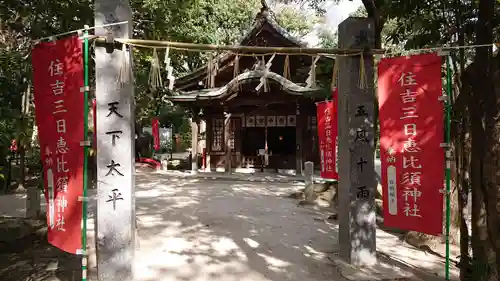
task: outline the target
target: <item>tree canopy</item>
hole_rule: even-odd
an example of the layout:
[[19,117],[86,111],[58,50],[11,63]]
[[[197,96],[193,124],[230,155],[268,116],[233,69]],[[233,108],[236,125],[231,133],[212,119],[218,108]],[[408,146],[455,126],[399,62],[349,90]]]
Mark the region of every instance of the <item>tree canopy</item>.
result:
[[[492,44],[500,40],[500,0],[455,0],[451,1],[417,0],[392,1],[386,0],[362,0],[363,7],[356,12],[356,16],[366,16],[373,19],[376,27],[376,43],[378,48],[384,48],[393,53],[404,53],[411,49],[448,46],[481,45],[481,48],[460,48],[452,51],[454,79],[455,83],[453,113],[456,144],[453,151],[461,157],[457,163],[456,198],[460,207],[465,204],[463,197],[471,191],[476,199],[473,210],[472,238],[465,233],[463,216],[457,215],[461,231],[462,257],[461,264],[463,281],[468,269],[477,271],[473,280],[497,280],[500,269],[500,238],[498,201],[490,198],[500,198],[500,189],[496,177],[500,161],[500,136],[498,120],[498,77],[499,57],[493,53]],[[30,52],[35,39],[81,28],[86,24],[93,26],[93,0],[69,0],[63,1],[41,0],[2,0],[0,6],[0,165],[4,167],[11,140],[25,138],[30,135],[33,111],[26,117],[22,111],[22,99],[29,89],[31,77]],[[130,0],[134,18],[134,38],[157,39],[197,43],[233,44],[249,29],[262,4],[263,0]],[[173,124],[177,129],[185,126],[185,111],[161,100],[161,93],[150,88],[148,81],[152,50],[134,50],[137,107],[136,118],[139,123],[147,124],[152,116],[159,115],[164,123]],[[327,0],[277,0],[272,3],[296,4],[276,11],[276,20],[293,34],[300,37],[310,32],[316,24],[322,22]],[[176,77],[181,76],[197,68],[207,61],[207,53],[175,51],[170,54]],[[326,47],[336,47],[336,34],[327,28],[319,31],[320,44]],[[476,264],[487,265],[487,275],[481,275],[477,269]],[[473,250],[471,256],[468,252],[469,243]],[[313,13],[305,12],[307,6]]]

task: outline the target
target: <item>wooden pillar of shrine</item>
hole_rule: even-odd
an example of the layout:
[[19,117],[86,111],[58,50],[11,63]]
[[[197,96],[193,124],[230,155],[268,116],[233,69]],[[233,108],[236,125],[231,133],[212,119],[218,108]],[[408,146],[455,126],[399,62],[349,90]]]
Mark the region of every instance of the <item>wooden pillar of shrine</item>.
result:
[[241,166],[241,155],[242,143],[241,136],[242,120],[241,115],[234,119],[233,120],[234,124],[233,131],[234,129],[233,135],[234,133],[234,145],[235,157],[235,161],[232,166],[234,167],[232,168],[240,168]]
[[297,102],[296,107],[296,122],[295,120],[296,129],[296,175],[302,175],[303,157],[303,131],[304,123],[303,119],[304,114],[301,111],[300,104],[301,103]]
[[231,158],[232,151],[231,146],[231,113],[229,113],[227,109],[226,109],[224,113],[224,138],[225,164],[225,171],[230,174],[231,172],[232,167]]
[[192,158],[191,167],[191,172],[193,173],[197,173],[198,171],[198,152],[199,126],[200,128],[199,123],[200,123],[198,114],[198,110],[197,108],[193,108],[192,110],[191,127],[192,140],[191,151]]
[[211,156],[212,147],[213,139],[213,121],[212,117],[209,113],[205,118],[206,126],[206,131],[205,135],[206,143],[206,171],[212,171]]

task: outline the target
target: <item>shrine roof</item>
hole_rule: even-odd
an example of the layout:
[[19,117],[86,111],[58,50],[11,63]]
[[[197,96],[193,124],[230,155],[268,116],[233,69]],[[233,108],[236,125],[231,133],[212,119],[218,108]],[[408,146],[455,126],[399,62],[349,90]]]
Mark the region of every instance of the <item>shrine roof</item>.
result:
[[242,39],[240,40],[239,45],[250,45],[251,39],[257,35],[261,30],[267,23],[273,29],[270,29],[274,31],[293,45],[297,47],[307,47],[307,43],[302,41],[291,34],[277,23],[274,13],[270,10],[263,0],[263,6],[260,11],[257,15],[254,21],[254,24]]
[[225,98],[232,94],[237,87],[244,84],[258,81],[265,76],[268,80],[268,82],[274,82],[282,85],[283,91],[291,95],[302,96],[309,96],[314,97],[322,94],[323,89],[316,87],[305,87],[297,84],[274,72],[268,72],[257,70],[242,73],[235,77],[228,83],[222,87],[209,89],[205,89],[187,92],[183,92],[179,95],[169,96],[166,98],[174,102],[194,102],[203,100],[220,99]]
[[[254,19],[254,24],[239,41],[237,45],[242,46],[249,46],[256,45],[252,42],[264,29],[277,35],[280,40],[279,46],[300,47],[307,47],[307,43],[304,42],[295,37],[277,23],[273,12],[269,8],[266,1],[262,0],[262,6],[261,10]],[[203,79],[206,76],[208,64],[205,65],[197,69],[190,73],[176,79],[175,84],[176,88],[182,88],[183,85],[190,83],[190,81]],[[225,64],[233,61],[235,54],[228,52],[223,52],[213,59],[221,64]]]

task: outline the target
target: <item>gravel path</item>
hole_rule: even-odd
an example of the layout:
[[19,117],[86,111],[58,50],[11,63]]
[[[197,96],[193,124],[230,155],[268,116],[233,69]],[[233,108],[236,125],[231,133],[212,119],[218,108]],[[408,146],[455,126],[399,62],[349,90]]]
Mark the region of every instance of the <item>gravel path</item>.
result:
[[[326,217],[325,211],[317,211],[310,207],[297,206],[297,200],[282,198],[299,187],[291,183],[273,183],[227,180],[209,180],[200,178],[174,177],[137,170],[136,202],[138,233],[138,247],[136,253],[136,281],[343,281],[348,280],[341,276],[338,263],[334,264],[331,259],[336,256],[338,226],[334,223],[314,218]],[[0,281],[67,281],[80,280],[80,262],[78,257],[65,254],[46,243],[46,239],[43,235],[29,235],[22,239],[14,239],[16,243],[0,243]],[[429,273],[420,278],[407,280],[442,280],[443,260],[414,248],[399,240],[397,236],[377,230],[377,249],[383,255],[391,257],[390,261],[380,265],[385,271],[396,272],[394,265],[402,266],[409,270]],[[23,217],[24,213],[25,196],[19,195],[0,196],[0,216]],[[89,224],[90,267],[95,266],[93,222],[96,203],[91,201]],[[19,233],[30,233],[22,230],[11,232],[8,224],[23,224],[18,218],[1,221],[12,237],[18,237]],[[377,270],[372,268],[364,275],[372,278]],[[350,268],[341,267],[344,275]],[[457,274],[456,269],[452,269],[453,277]],[[95,195],[95,190],[91,190],[89,196]],[[48,271],[54,263],[57,267]],[[362,280],[354,276],[351,280]]]
[[[327,256],[336,245],[336,231],[331,231],[335,226],[314,220],[315,211],[296,206],[296,201],[279,197],[298,187],[284,183],[271,184],[167,177],[163,175],[138,172],[137,178],[136,202],[138,226],[138,242],[136,270],[137,281],[300,281],[344,281]],[[0,262],[4,270],[0,270],[0,280],[10,281],[33,280],[79,280],[79,258],[66,254],[47,244],[46,236],[29,235],[1,248]],[[0,216],[24,217],[25,196],[21,195],[0,196]],[[90,202],[89,245],[93,243],[93,214],[96,202]],[[55,264],[56,275],[46,270]],[[23,219],[10,219],[21,225]],[[42,198],[42,212],[46,208]],[[90,267],[96,261],[90,258]],[[96,190],[91,190],[90,195],[94,194]]]
[[172,281],[176,280],[197,281],[215,280],[220,281],[300,281],[344,280],[328,259],[328,254],[335,248],[336,240],[334,226],[312,219],[317,215],[314,211],[297,206],[296,201],[284,199],[280,195],[288,193],[295,187],[290,184],[278,183],[274,184],[222,181],[202,181],[198,179],[166,179],[160,176],[150,175],[146,178],[138,177],[137,208],[140,247],[137,258],[137,273],[139,281]]

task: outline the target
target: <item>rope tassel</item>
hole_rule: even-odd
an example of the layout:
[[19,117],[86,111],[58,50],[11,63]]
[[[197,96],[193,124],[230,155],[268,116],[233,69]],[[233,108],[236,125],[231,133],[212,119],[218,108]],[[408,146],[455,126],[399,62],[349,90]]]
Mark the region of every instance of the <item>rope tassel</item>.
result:
[[158,57],[157,48],[153,49],[153,54],[149,78],[149,83],[151,87],[151,88],[156,89],[161,88],[163,84],[162,82],[160,66],[160,62]]
[[338,82],[338,77],[340,61],[341,58],[339,56],[334,62],[332,75],[331,82],[331,89],[333,90],[337,88]]
[[[234,67],[233,74],[233,78],[236,78],[239,74],[239,61],[240,59],[238,54],[236,54],[234,62],[234,64],[233,69]],[[239,91],[240,89],[240,85],[238,81],[235,82],[237,82],[236,86]]]
[[[289,55],[286,55],[284,62],[283,76],[284,78],[289,80],[291,79],[290,68],[290,60]],[[282,85],[281,87],[283,88],[284,86]]]
[[359,77],[359,81],[358,85],[360,89],[364,89],[368,88],[368,81],[367,81],[365,65],[364,57],[363,53],[361,53],[360,58],[360,64]]
[[128,52],[125,44],[123,44],[122,47],[122,63],[119,74],[119,78],[118,80],[121,85],[122,85],[126,84],[130,82],[131,71],[130,70],[130,53]]
[[208,88],[212,88],[215,86],[214,67],[213,59],[213,55],[214,54],[210,53],[208,58],[207,69],[207,82]]

